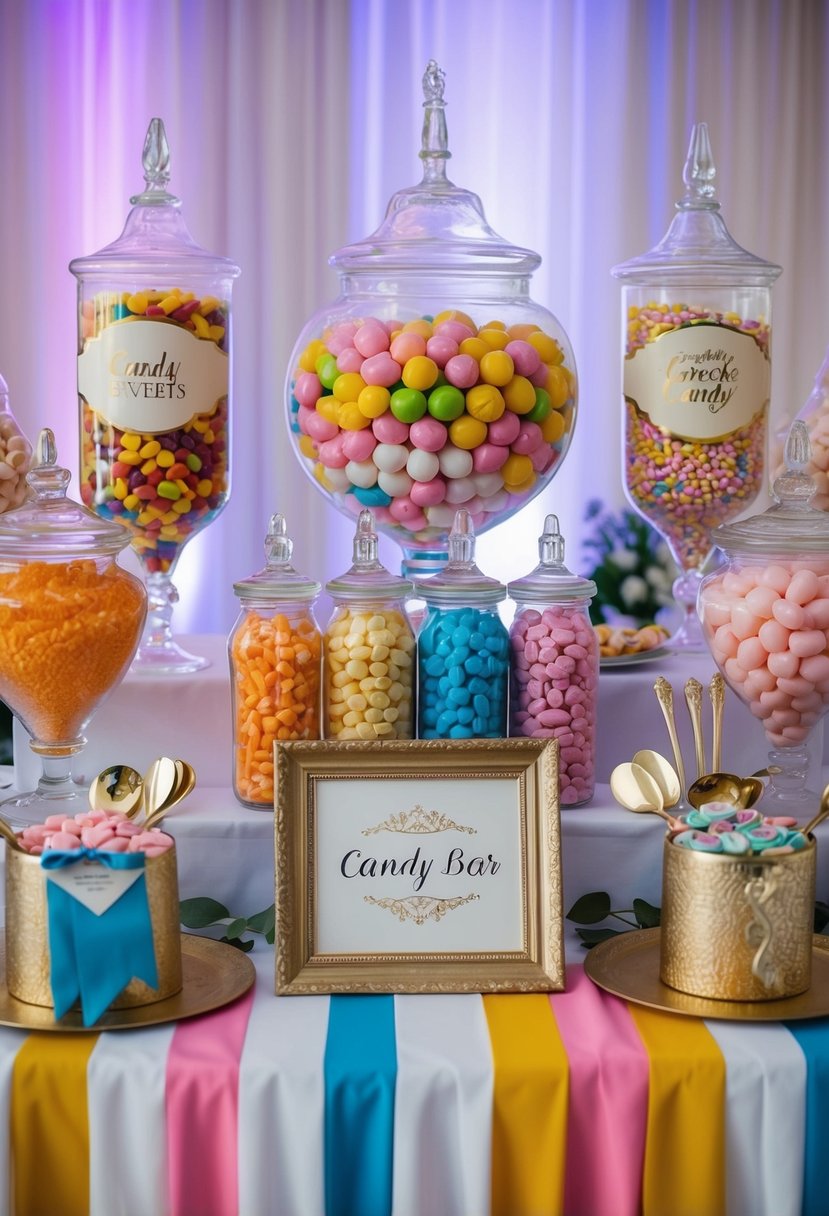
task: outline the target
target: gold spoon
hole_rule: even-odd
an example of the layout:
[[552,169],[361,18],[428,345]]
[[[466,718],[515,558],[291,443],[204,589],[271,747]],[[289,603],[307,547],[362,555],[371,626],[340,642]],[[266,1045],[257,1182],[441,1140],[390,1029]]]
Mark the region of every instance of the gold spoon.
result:
[[178,781],[178,775],[174,760],[168,757],[160,757],[152,762],[144,777],[144,788],[145,824],[165,803],[174,791]]
[[89,803],[92,810],[119,811],[130,817],[138,811],[143,800],[144,782],[140,773],[132,767],[125,765],[114,765],[104,770],[93,779],[89,791]]
[[702,702],[703,686],[700,681],[692,677],[687,680],[684,689],[685,698],[691,720],[694,740],[696,767],[696,777],[699,778],[704,772],[705,768],[703,731],[702,724]]
[[6,840],[9,845],[18,851],[27,852],[22,848],[15,832],[11,825],[4,818],[0,817],[0,835]]
[[743,778],[731,773],[715,772],[703,775],[693,782],[688,791],[688,802],[696,809],[711,801],[724,801],[745,810],[754,807],[766,788],[758,778],[769,775],[778,769],[767,768],[759,770],[750,776]]
[[664,809],[661,791],[656,782],[642,766],[634,762],[620,764],[611,772],[610,782],[611,790],[616,800],[624,809],[637,813],[653,813],[664,819],[672,830],[677,830],[683,826]]
[[677,774],[666,758],[659,753],[648,748],[637,752],[633,758],[633,763],[643,768],[654,781],[659,788],[665,808],[670,808],[680,802],[682,793]]
[[804,835],[808,836],[829,814],[829,785],[827,785],[822,793],[819,809],[815,816],[809,822],[805,827],[799,829]]
[[718,771],[721,761],[721,748],[724,701],[726,684],[721,673],[717,672],[710,681],[708,690],[712,706],[713,725],[712,730],[712,771]]
[[189,795],[196,783],[196,776],[194,768],[186,762],[178,760],[174,762],[178,778],[174,787],[163,802],[148,812],[143,825],[144,829],[148,830],[160,823],[172,807],[176,805]]
[[673,704],[673,690],[671,685],[665,677],[659,676],[654,685],[654,689],[661,708],[668,732],[673,752],[676,770],[679,779],[681,791],[685,789],[686,782],[682,756],[675,724]]

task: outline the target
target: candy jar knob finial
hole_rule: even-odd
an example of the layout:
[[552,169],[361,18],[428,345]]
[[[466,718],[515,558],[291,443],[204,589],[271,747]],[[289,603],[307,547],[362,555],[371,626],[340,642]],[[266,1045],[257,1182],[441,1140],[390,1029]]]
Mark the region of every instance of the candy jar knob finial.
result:
[[57,448],[54,434],[50,428],[43,428],[39,433],[35,448],[36,454],[33,466],[25,478],[38,499],[63,498],[72,475],[68,470],[57,465]]
[[468,509],[462,508],[456,512],[452,528],[448,540],[448,563],[453,566],[458,565],[473,566],[475,556],[475,539],[474,527]]
[[353,564],[361,566],[377,564],[378,559],[378,538],[374,526],[374,518],[371,510],[365,509],[360,512],[355,535],[353,549]]
[[287,523],[283,514],[277,513],[271,517],[265,542],[265,549],[268,565],[287,564],[292,559],[293,543],[287,532]]
[[541,564],[562,566],[564,561],[565,543],[561,533],[558,517],[552,513],[545,516],[544,530],[539,539],[539,555]]
[[145,138],[142,154],[142,159],[146,188],[140,195],[132,196],[130,200],[133,204],[152,204],[179,205],[180,200],[168,192],[166,187],[170,179],[170,151],[163,120],[156,117],[151,120]]
[[683,181],[686,187],[686,193],[677,205],[682,209],[700,208],[709,209],[719,209],[719,204],[716,199],[716,189],[714,183],[716,172],[710,142],[707,122],[695,123],[692,129],[686,161],[683,170]]
[[799,510],[806,509],[817,488],[813,478],[806,471],[811,459],[811,446],[808,428],[804,421],[797,419],[791,425],[785,446],[785,471],[776,478],[772,486],[772,494],[776,502],[782,506]]
[[445,161],[451,157],[451,153],[448,149],[448,132],[446,123],[444,91],[445,85],[445,74],[434,59],[429,59],[422,80],[424,96],[424,118],[422,130],[422,145],[419,155],[424,163],[424,182],[446,181]]

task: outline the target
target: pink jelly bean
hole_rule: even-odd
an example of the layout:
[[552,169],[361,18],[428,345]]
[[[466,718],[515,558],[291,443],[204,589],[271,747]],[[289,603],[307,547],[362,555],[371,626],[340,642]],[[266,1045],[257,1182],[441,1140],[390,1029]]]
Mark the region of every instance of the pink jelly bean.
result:
[[376,385],[384,387],[391,387],[400,379],[402,370],[401,365],[393,359],[387,350],[366,358],[360,369],[360,374],[367,385]]
[[477,383],[479,375],[479,364],[471,355],[459,354],[452,357],[447,361],[443,370],[447,380],[450,384],[458,388],[464,389],[472,387]]
[[785,594],[786,600],[798,605],[804,605],[818,596],[819,591],[818,576],[810,569],[801,569],[793,576]]
[[392,340],[390,348],[390,353],[393,359],[403,366],[408,359],[426,354],[426,341],[421,334],[411,331],[405,331]]
[[466,339],[474,336],[474,331],[464,323],[454,320],[448,320],[440,323],[435,327],[435,334],[442,337],[447,337],[459,344]]
[[300,414],[305,415],[304,420],[301,424],[308,435],[319,443],[323,443],[333,439],[340,433],[337,424],[327,419],[315,411],[308,411],[301,409]]
[[410,495],[412,502],[420,507],[434,506],[444,501],[446,493],[446,483],[442,477],[437,476],[429,481],[423,482],[415,482],[411,488]]
[[545,442],[541,444],[528,454],[535,473],[543,473],[556,460],[556,452],[549,447]]
[[545,363],[540,363],[536,370],[527,377],[535,387],[547,388],[546,387],[549,376],[549,371]]
[[512,358],[516,374],[527,377],[532,376],[539,368],[541,364],[541,358],[537,350],[529,343],[523,340],[511,340],[504,349]]
[[344,374],[349,373],[361,373],[365,360],[363,356],[353,347],[349,347],[342,351],[337,357],[336,363],[338,371]]
[[426,355],[434,361],[439,368],[444,368],[447,361],[458,354],[459,347],[457,342],[448,335],[440,334],[431,336],[426,343]]
[[396,418],[388,411],[373,420],[371,429],[379,443],[399,445],[405,443],[409,436],[409,426]]
[[761,585],[752,589],[746,596],[746,604],[754,615],[765,620],[771,619],[773,604],[780,597],[773,588]]
[[400,522],[404,522],[420,515],[421,511],[417,504],[408,495],[398,497],[390,504],[389,509],[393,518]]
[[438,452],[444,447],[448,439],[447,427],[440,421],[430,416],[425,416],[412,424],[409,431],[409,439],[414,446],[428,452]]
[[56,831],[46,843],[46,848],[58,850],[72,850],[82,848],[80,836],[71,832],[61,831]]
[[727,625],[722,625],[713,633],[712,645],[717,657],[718,662],[722,663],[728,658],[735,658],[740,644],[732,629]]
[[129,851],[129,839],[120,835],[114,835],[102,842],[99,846],[101,851],[109,851],[117,853],[124,853]]
[[791,579],[791,575],[784,567],[777,565],[771,565],[763,570],[760,575],[760,584],[772,587],[783,597],[788,589]]
[[731,626],[734,633],[740,641],[757,635],[763,622],[753,613],[744,602],[737,602],[733,608]]
[[762,624],[758,632],[759,639],[769,654],[781,654],[787,651],[788,646],[789,630],[776,620],[768,620]]
[[323,394],[322,386],[318,376],[311,372],[303,372],[298,377],[294,386],[293,392],[296,399],[302,406],[311,407],[315,406],[316,402]]
[[743,684],[746,679],[746,671],[740,666],[735,657],[729,657],[724,661],[723,666],[726,676],[731,684]]
[[519,416],[509,411],[505,411],[499,418],[489,424],[487,438],[490,443],[502,446],[509,446],[516,440],[520,432],[521,425]]
[[340,334],[332,334],[326,341],[326,345],[329,353],[337,359],[346,349],[354,349],[353,344],[353,334],[349,335],[342,333]]
[[342,439],[342,451],[347,456],[349,461],[363,462],[370,458],[377,445],[377,440],[370,427],[361,430],[344,432]]
[[812,627],[825,630],[829,630],[829,599],[820,597],[812,600],[808,605],[806,611]]
[[[827,643],[826,635],[822,630],[804,630],[792,632],[789,638],[789,650],[800,658],[809,658],[820,654],[826,649]],[[811,573],[804,571],[800,573]]]
[[790,678],[779,678],[777,681],[778,688],[794,697],[808,694],[813,688],[812,682],[798,675]]
[[339,434],[333,438],[319,445],[318,455],[321,462],[326,468],[344,468],[349,461],[342,448],[343,434]]
[[519,425],[519,434],[511,446],[513,452],[523,455],[528,455],[544,444],[544,438],[540,427],[535,422],[521,421]]
[[141,826],[130,821],[126,821],[118,824],[115,829],[117,836],[129,837],[139,835],[143,830]]
[[800,605],[785,599],[779,599],[774,603],[772,611],[773,618],[786,628],[792,630],[801,629],[805,621],[805,611]]
[[829,681],[829,657],[825,653],[804,658],[800,664],[800,673],[803,678],[817,685]]
[[473,450],[473,466],[476,472],[483,473],[490,473],[495,472],[502,468],[510,454],[510,449],[505,446],[484,442]]
[[85,847],[92,848],[97,848],[105,841],[114,836],[115,832],[115,828],[106,823],[102,823],[92,827],[84,827],[81,831],[81,842]]
[[737,652],[737,662],[748,672],[765,665],[767,653],[758,637],[751,637],[740,642]]
[[362,324],[355,333],[353,339],[353,344],[357,351],[367,359],[375,357],[380,354],[389,350],[390,341],[388,332],[383,325],[371,319]]

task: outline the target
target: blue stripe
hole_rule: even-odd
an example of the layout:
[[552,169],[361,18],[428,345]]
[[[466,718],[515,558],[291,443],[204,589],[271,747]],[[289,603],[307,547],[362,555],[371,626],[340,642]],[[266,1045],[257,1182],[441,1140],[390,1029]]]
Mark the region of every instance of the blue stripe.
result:
[[829,1125],[829,1027],[825,1021],[785,1023],[786,1027],[797,1041],[805,1056],[807,1065],[805,1153],[802,1216],[829,1216],[829,1189],[826,1184],[825,1148],[826,1144],[826,1130]]
[[324,1150],[325,1164],[325,1216],[391,1216],[392,1205],[394,1107],[397,1067],[393,996],[331,996],[324,1066],[325,1094]]

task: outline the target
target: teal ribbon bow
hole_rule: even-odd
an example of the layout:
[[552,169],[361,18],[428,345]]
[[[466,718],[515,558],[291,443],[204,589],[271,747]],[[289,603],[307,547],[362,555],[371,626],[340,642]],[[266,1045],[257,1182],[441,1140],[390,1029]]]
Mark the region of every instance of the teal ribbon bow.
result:
[[[50,979],[56,1019],[60,1018],[80,999],[84,1027],[93,1025],[132,978],[138,978],[154,989],[159,985],[144,873],[104,913],[96,915],[56,883],[47,880],[46,886],[50,959]],[[85,848],[73,850],[48,850],[41,855],[41,867],[47,871],[69,866],[83,859],[94,860],[113,870],[144,869],[145,859],[142,853],[122,854]]]

